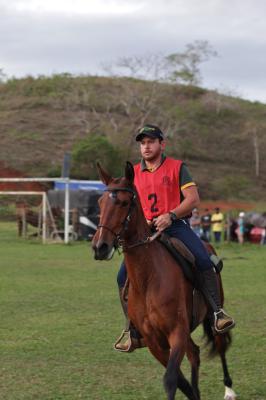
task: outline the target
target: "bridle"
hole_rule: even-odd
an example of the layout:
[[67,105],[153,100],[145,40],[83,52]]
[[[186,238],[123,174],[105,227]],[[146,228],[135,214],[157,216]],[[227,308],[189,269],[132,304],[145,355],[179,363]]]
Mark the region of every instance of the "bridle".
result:
[[113,188],[111,187],[104,190],[111,193],[114,199],[117,199],[117,193],[121,191],[122,192],[127,192],[133,194],[130,200],[129,208],[126,216],[124,220],[121,225],[122,225],[120,231],[117,233],[107,226],[102,224],[98,224],[98,228],[102,228],[107,230],[113,234],[115,238],[115,243],[114,247],[117,249],[121,248],[124,252],[128,249],[141,245],[146,244],[152,241],[157,238],[160,234],[160,232],[156,232],[156,233],[150,236],[146,236],[144,239],[140,240],[133,244],[129,245],[125,245],[123,237],[128,228],[128,225],[131,219],[131,215],[134,208],[136,204],[135,200],[137,196],[137,194],[133,189],[129,188]]
[[115,246],[116,248],[120,247],[124,247],[122,243],[123,241],[122,237],[124,233],[128,228],[128,225],[131,219],[131,215],[132,211],[135,206],[135,200],[137,196],[136,192],[133,189],[129,188],[115,188],[111,187],[106,189],[104,190],[112,194],[112,199],[117,199],[117,193],[121,191],[122,192],[127,192],[133,194],[133,195],[130,200],[129,208],[126,216],[124,220],[121,225],[122,225],[120,231],[117,233],[112,230],[112,229],[105,225],[101,224],[98,225],[98,228],[103,228],[107,230],[113,234],[116,240],[115,241]]

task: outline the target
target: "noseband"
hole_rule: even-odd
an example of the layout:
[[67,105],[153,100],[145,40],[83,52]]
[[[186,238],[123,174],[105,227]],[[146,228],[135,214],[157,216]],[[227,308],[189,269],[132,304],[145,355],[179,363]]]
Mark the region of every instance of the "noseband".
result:
[[117,248],[118,247],[122,244],[123,240],[121,237],[122,233],[126,231],[128,227],[128,223],[130,222],[131,216],[132,211],[135,205],[136,193],[133,189],[129,188],[114,188],[110,187],[105,190],[111,193],[114,199],[118,198],[117,197],[117,192],[127,192],[133,194],[132,198],[131,196],[128,212],[122,224],[121,230],[117,233],[115,232],[107,226],[105,225],[98,225],[98,228],[103,228],[109,231],[115,236],[117,244]]

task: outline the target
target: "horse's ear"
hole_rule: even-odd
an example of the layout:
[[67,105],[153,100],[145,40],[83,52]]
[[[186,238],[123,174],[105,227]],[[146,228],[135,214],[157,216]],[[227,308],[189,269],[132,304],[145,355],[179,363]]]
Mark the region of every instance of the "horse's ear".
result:
[[99,162],[96,163],[96,164],[99,176],[102,182],[106,185],[108,185],[110,182],[112,178],[101,166]]
[[125,178],[131,183],[135,182],[134,181],[134,169],[133,165],[129,162],[127,160],[125,170]]

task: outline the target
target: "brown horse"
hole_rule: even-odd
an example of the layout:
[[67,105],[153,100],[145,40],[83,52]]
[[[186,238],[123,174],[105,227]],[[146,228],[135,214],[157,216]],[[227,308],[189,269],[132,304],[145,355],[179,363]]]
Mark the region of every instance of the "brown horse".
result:
[[[96,259],[103,260],[110,259],[118,245],[122,246],[125,254],[125,261],[130,282],[128,297],[128,314],[130,319],[142,335],[151,353],[166,369],[164,377],[164,385],[168,400],[174,400],[177,388],[179,388],[189,400],[200,400],[200,394],[198,386],[200,358],[199,354],[199,348],[192,340],[190,327],[192,316],[192,310],[193,288],[190,282],[185,278],[181,269],[165,247],[158,240],[148,241],[151,231],[145,219],[134,184],[134,170],[131,164],[127,163],[125,170],[125,178],[113,178],[98,165],[99,174],[103,182],[107,185],[107,189],[99,201],[100,211],[100,222],[92,243]],[[201,310],[202,320],[204,330],[213,348],[221,357],[224,375],[224,383],[226,388],[225,399],[234,400],[236,395],[232,389],[232,381],[228,372],[225,353],[231,340],[229,333],[213,336],[207,307],[204,303]],[[181,362],[186,354],[191,365],[191,385],[181,372]]]

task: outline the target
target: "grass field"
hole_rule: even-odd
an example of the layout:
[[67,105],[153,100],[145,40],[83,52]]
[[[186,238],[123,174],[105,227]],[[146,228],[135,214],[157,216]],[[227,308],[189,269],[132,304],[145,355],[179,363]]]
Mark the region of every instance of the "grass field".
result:
[[[76,243],[72,245],[46,245],[17,239],[15,229],[3,222],[0,226],[0,304],[1,314],[0,337],[0,400],[114,400],[166,399],[162,385],[163,369],[144,348],[131,354],[121,354],[112,350],[112,344],[124,325],[116,289],[116,274],[121,258],[117,254],[111,262],[94,262],[90,246],[86,243]],[[248,245],[243,246],[223,244],[218,251],[225,260],[223,275],[226,299],[226,308],[235,318],[237,322],[233,337],[233,344],[228,353],[228,361],[236,392],[241,400],[266,400],[266,365],[265,304],[266,246]],[[224,394],[221,365],[218,359],[208,359],[207,350],[202,347],[200,385],[203,400],[222,400]],[[196,342],[202,344],[202,332],[200,327],[194,334]],[[186,360],[183,367],[185,374],[190,373]],[[176,399],[183,399],[182,394],[178,393]]]

